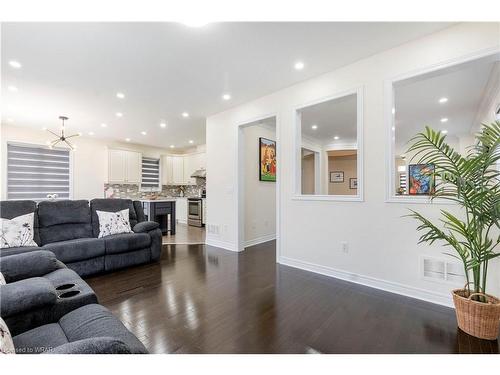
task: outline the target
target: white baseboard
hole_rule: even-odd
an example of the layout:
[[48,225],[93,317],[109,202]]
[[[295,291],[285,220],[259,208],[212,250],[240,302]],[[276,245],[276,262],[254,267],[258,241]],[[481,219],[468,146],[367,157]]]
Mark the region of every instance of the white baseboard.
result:
[[389,281],[357,274],[342,270],[294,259],[281,256],[278,260],[278,263],[292,267],[332,277],[351,282],[398,294],[453,308],[453,303],[451,294],[443,294]]
[[223,249],[237,252],[238,250],[234,245],[233,243],[219,240],[220,239],[209,238],[208,235],[205,241],[206,245],[222,248]]
[[187,224],[187,220],[180,219],[176,219],[177,223],[186,224]]
[[258,237],[257,238],[246,241],[245,242],[244,246],[247,247],[253,246],[266,242],[271,241],[276,239],[276,234],[271,234],[269,235]]

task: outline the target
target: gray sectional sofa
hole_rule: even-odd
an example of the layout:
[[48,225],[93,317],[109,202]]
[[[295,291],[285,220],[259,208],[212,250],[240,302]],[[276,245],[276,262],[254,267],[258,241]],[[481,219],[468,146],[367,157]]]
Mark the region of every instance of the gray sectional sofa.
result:
[[97,303],[97,298],[92,290],[75,272],[68,269],[50,251],[34,251],[0,258],[0,267],[7,283],[6,285],[0,285],[0,315],[8,327],[17,353],[22,354],[57,353],[62,354],[112,354],[133,353],[138,354],[147,353],[146,348],[110,311]]
[[[0,257],[40,250],[48,250],[54,253],[59,260],[82,277],[159,260],[162,246],[162,234],[158,223],[145,221],[141,202],[127,199],[94,199],[89,202],[84,200],[41,201],[38,205],[33,201],[24,200],[16,201],[0,201],[0,217],[9,219],[29,213],[35,212],[34,228],[34,240],[40,247],[25,247],[0,249]],[[99,223],[96,210],[115,212],[129,208],[129,218],[133,233],[119,234],[98,238],[99,230]]]

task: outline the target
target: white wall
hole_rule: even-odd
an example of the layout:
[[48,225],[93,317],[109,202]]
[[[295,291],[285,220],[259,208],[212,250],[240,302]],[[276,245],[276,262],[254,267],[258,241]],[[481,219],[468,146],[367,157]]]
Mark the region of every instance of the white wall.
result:
[[[389,133],[387,116],[390,99],[385,96],[384,85],[386,81],[411,72],[483,51],[499,48],[500,36],[499,24],[487,23],[471,23],[458,25],[357,62],[334,71],[255,100],[246,104],[208,118],[207,123],[207,190],[211,203],[207,215],[207,223],[220,227],[220,234],[207,233],[207,243],[233,250],[238,249],[236,208],[237,125],[273,113],[279,115],[277,132],[280,188],[279,213],[280,224],[278,232],[280,248],[278,262],[344,278],[404,294],[445,304],[451,304],[450,285],[426,281],[420,277],[420,258],[422,254],[440,255],[445,249],[439,246],[417,245],[418,235],[415,222],[402,216],[408,213],[408,208],[413,208],[432,218],[438,218],[440,208],[457,209],[443,205],[433,206],[428,204],[392,203],[385,202],[386,183],[385,179],[389,157],[386,153]],[[364,90],[364,202],[308,201],[292,199],[294,183],[293,168],[294,153],[293,144],[295,107],[337,94],[361,86]],[[500,295],[499,262],[491,268],[490,292]],[[347,255],[341,249],[340,241],[347,241],[349,248]]]
[[[82,136],[77,138],[72,142],[78,147],[73,156],[73,199],[81,199],[104,198],[104,184],[107,180],[108,174],[108,148],[118,148],[142,152],[145,156],[158,157],[162,154],[170,153],[165,149],[161,149],[147,146],[116,142],[112,141],[100,140]],[[4,181],[6,177],[6,143],[12,141],[26,143],[45,145],[46,141],[54,138],[45,131],[24,127],[1,124],[0,143],[2,159],[1,177],[2,181],[1,188],[1,199],[6,199],[6,194]]]
[[272,140],[276,140],[276,131],[270,128],[257,125],[252,125],[244,129],[245,152],[244,185],[245,207],[245,245],[249,246],[274,239],[276,235],[276,183],[263,181],[259,181],[259,137],[263,137]]

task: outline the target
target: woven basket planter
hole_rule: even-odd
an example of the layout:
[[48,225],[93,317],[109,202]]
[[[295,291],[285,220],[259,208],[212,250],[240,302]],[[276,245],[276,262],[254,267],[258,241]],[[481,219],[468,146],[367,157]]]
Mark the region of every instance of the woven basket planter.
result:
[[[470,296],[466,289],[457,289],[452,291],[453,299],[456,310],[456,314],[459,328],[465,332],[475,337],[488,340],[496,340],[498,336],[500,325],[500,300],[493,296],[481,293],[471,293]],[[472,300],[472,297],[477,295],[485,297],[487,302],[484,303]]]

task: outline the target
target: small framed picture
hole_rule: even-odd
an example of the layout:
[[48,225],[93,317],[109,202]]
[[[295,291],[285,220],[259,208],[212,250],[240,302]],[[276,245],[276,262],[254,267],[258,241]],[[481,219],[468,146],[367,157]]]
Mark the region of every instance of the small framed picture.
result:
[[343,183],[344,181],[344,172],[342,171],[331,171],[330,174],[330,182],[333,183]]
[[357,178],[350,178],[349,181],[349,188],[352,189],[357,189],[357,187],[358,183]]

